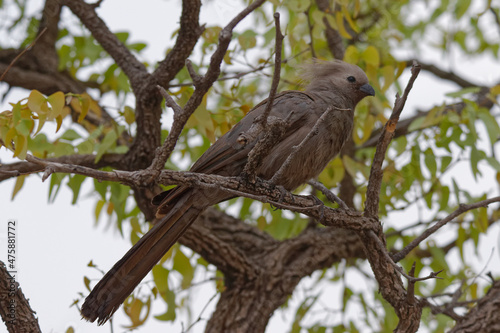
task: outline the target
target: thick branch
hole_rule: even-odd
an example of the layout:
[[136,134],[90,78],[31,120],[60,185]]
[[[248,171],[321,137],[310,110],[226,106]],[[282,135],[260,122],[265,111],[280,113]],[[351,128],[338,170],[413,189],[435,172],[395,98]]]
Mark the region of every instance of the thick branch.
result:
[[488,333],[493,333],[500,332],[500,316],[498,315],[500,312],[500,281],[496,280],[486,294],[463,318],[449,333],[473,333],[477,332]]
[[15,274],[12,275],[8,272],[4,263],[0,261],[0,315],[7,328],[10,333],[17,333],[32,332],[34,333],[41,332],[36,315],[36,312],[32,310],[19,285],[15,278]]
[[159,85],[167,87],[169,83],[182,68],[193,49],[205,27],[199,25],[199,16],[201,4],[201,0],[183,0],[181,17],[180,20],[180,27],[176,42],[173,48],[167,55],[165,59],[159,63],[157,69],[153,72],[153,76]]

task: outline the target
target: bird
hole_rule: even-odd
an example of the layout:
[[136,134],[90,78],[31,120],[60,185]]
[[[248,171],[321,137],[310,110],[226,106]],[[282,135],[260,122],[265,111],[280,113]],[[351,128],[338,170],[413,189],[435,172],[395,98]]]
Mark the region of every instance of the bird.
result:
[[[303,66],[303,79],[309,82],[304,91],[291,90],[279,93],[274,98],[268,119],[285,119],[288,125],[285,132],[256,169],[256,175],[265,180],[271,179],[297,145],[299,145],[318,122],[317,134],[309,138],[302,149],[294,157],[293,164],[283,171],[278,184],[287,190],[291,191],[318,175],[339,152],[352,133],[355,107],[364,97],[376,95],[374,89],[369,83],[367,76],[360,67],[340,60],[326,61],[317,60]],[[153,197],[152,203],[157,206],[156,223],[109,271],[95,286],[85,300],[81,309],[82,316],[89,321],[102,325],[109,319],[142,280],[206,208],[235,196],[219,190],[181,185]],[[229,131],[215,142],[193,165],[189,171],[193,172],[226,176],[240,176],[248,160],[248,154],[265,133],[258,133],[242,140],[256,122],[258,117],[264,113],[268,100],[266,99],[254,107]],[[317,121],[329,108],[333,108],[323,121]]]

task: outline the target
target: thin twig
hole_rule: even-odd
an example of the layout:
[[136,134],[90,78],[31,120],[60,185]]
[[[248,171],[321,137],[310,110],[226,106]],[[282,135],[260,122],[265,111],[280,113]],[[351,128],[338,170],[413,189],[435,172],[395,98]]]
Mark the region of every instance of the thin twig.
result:
[[382,132],[379,138],[370,173],[366,196],[366,202],[365,215],[374,217],[378,216],[380,193],[383,173],[382,170],[382,166],[387,149],[393,137],[399,117],[403,109],[409,93],[420,71],[420,66],[415,62],[411,70],[412,75],[401,98],[397,93],[394,107],[391,115],[389,119],[386,123]]
[[349,208],[345,202],[343,201],[323,184],[316,180],[312,180],[312,179],[308,181],[309,185],[323,193],[327,198],[327,199],[333,203],[337,203],[342,209],[346,210],[350,209]]
[[188,59],[185,60],[186,67],[191,78],[192,78],[194,87],[196,87],[202,82],[203,76],[197,74],[193,67],[192,62]]
[[267,125],[267,119],[270,112],[272,108],[274,99],[276,95],[278,86],[280,79],[281,66],[282,58],[282,47],[284,35],[281,33],[280,24],[280,16],[277,11],[274,15],[276,31],[275,42],[276,47],[275,56],[275,66],[271,88],[265,110],[260,121],[265,129]]
[[310,49],[312,58],[317,58],[316,55],[314,48],[314,44],[313,31],[313,25],[311,20],[310,15],[311,6],[309,6],[305,12],[304,14],[306,15],[307,19],[308,29],[310,41],[309,44]]
[[157,87],[160,93],[165,100],[165,104],[173,110],[175,114],[181,114],[183,111],[182,107],[179,106],[168,93],[164,88],[158,85],[157,86]]
[[186,329],[185,331],[184,328],[181,332],[183,333],[186,332],[186,333],[196,324],[202,320],[202,316],[204,312],[207,308],[208,306],[219,294],[217,291],[208,301],[203,308],[200,313],[197,319],[189,325]]
[[371,230],[369,230],[368,233],[371,238],[375,241],[379,248],[378,252],[382,254],[390,265],[392,265],[396,271],[407,279],[409,283],[413,283],[430,279],[443,279],[436,276],[444,270],[440,270],[436,272],[431,272],[427,277],[417,278],[408,274],[404,272],[403,268],[397,265],[396,263],[391,257],[387,251],[386,247],[384,245],[377,235]]
[[420,235],[411,242],[402,250],[393,256],[393,259],[396,263],[405,257],[424,240],[434,233],[439,229],[452,220],[462,214],[470,210],[482,207],[486,207],[490,204],[494,202],[500,202],[500,196],[484,200],[471,204],[462,204],[453,212],[446,217],[435,224]]
[[[282,45],[284,36],[282,35],[280,27],[280,17],[278,12],[274,13],[276,34],[275,41],[275,65],[272,83],[269,95],[267,99],[264,111],[261,115],[256,118],[255,122],[252,126],[251,131],[255,133],[268,133],[261,138],[248,154],[248,160],[243,170],[243,174],[248,181],[254,182],[257,168],[275,145],[280,139],[284,133],[287,126],[287,122],[280,121],[276,121],[269,123],[268,118],[273,106],[274,101],[280,80],[281,65],[282,57]],[[243,132],[243,137],[247,134]]]
[[49,28],[45,27],[33,41],[32,43],[31,43],[16,56],[10,63],[6,69],[2,74],[0,77],[0,83],[4,78],[7,73],[19,59],[21,57],[29,50],[31,49],[47,30]]

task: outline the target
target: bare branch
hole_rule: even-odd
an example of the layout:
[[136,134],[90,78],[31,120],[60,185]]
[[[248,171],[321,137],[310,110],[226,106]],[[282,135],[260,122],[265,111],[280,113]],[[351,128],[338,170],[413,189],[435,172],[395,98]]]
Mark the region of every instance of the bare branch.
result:
[[193,81],[193,85],[196,87],[202,82],[202,78],[203,78],[201,75],[197,74],[192,65],[191,61],[188,58],[185,63],[189,74]]
[[270,112],[272,108],[274,99],[276,95],[278,86],[280,79],[281,66],[282,58],[282,47],[284,35],[281,33],[280,24],[280,16],[277,11],[274,15],[276,31],[275,42],[275,66],[271,88],[267,102],[266,107],[261,119],[259,119],[265,130],[267,123],[267,119]]
[[370,173],[369,181],[366,196],[366,203],[365,214],[368,216],[378,216],[380,190],[383,175],[382,166],[387,149],[393,137],[399,117],[403,109],[409,93],[420,71],[419,65],[415,62],[412,68],[412,75],[403,94],[401,97],[397,94],[395,104],[391,116],[385,125],[378,142]]
[[402,250],[393,256],[394,261],[397,262],[404,258],[407,255],[423,241],[442,227],[446,224],[451,221],[458,216],[468,211],[482,207],[486,207],[490,204],[494,202],[500,202],[500,196],[495,197],[481,201],[471,204],[461,204],[454,212],[450,214],[446,217],[438,222],[433,226],[428,229],[416,238],[411,242]]
[[[450,81],[456,84],[462,88],[473,87],[481,86],[465,79],[452,71],[446,71],[432,64],[428,64],[417,61],[421,67],[421,69],[433,74],[437,77],[445,80]],[[408,67],[413,66],[415,60],[405,60]]]
[[337,203],[342,209],[347,210],[350,208],[336,195],[331,191],[323,184],[320,182],[316,180],[309,180],[308,183],[310,185],[324,194],[327,198],[327,199],[333,203]]
[[13,66],[18,60],[20,58],[29,50],[33,47],[33,46],[43,35],[47,30],[47,28],[46,28],[40,32],[40,33],[33,41],[29,46],[24,49],[14,58],[3,72],[1,76],[0,77],[0,82],[3,81],[3,80],[7,73]]
[[[258,117],[257,118],[252,126],[251,130],[256,133],[260,133],[268,131],[251,150],[248,156],[248,160],[244,168],[243,173],[252,183],[255,179],[256,169],[274,146],[280,139],[288,126],[287,121],[281,121],[277,120],[270,123],[268,118],[272,109],[278,86],[280,81],[280,77],[282,56],[282,45],[284,36],[282,35],[280,27],[280,17],[278,12],[274,13],[276,33],[275,42],[275,61],[273,78],[270,91],[263,114]],[[243,133],[243,138],[247,133]]]

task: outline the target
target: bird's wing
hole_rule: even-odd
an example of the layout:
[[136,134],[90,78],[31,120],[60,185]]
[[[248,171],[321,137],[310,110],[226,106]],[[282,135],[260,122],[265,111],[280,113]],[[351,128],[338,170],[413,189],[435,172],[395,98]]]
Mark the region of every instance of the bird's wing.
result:
[[[214,143],[192,166],[191,171],[195,172],[211,174],[220,174],[226,176],[237,176],[243,170],[248,158],[248,154],[264,133],[254,136],[253,140],[243,145],[238,142],[240,135],[249,131],[256,118],[264,112],[267,103],[266,99],[253,108],[249,113],[228,132]],[[300,120],[303,114],[308,114],[302,110],[310,108],[313,98],[304,92],[296,91],[287,91],[277,95],[275,99],[269,116],[282,119],[286,119],[289,115],[291,110],[296,111],[289,118],[290,124],[282,139],[294,133],[301,124]]]
[[[264,133],[260,133],[254,136],[252,141],[247,142],[245,145],[238,143],[238,139],[241,134],[249,131],[256,118],[264,112],[267,103],[266,99],[253,108],[249,113],[228,132],[220,138],[195,162],[190,171],[208,174],[216,174],[226,176],[237,176],[242,172],[244,167],[247,162],[249,153]],[[283,140],[297,131],[303,123],[303,117],[307,115],[314,99],[309,95],[303,92],[297,91],[287,91],[276,95],[269,117],[284,119],[288,117],[290,123],[282,139]],[[190,190],[189,186],[180,186],[158,194],[151,202],[158,206],[157,218],[167,213],[174,204],[185,192]],[[291,109],[295,112],[289,117]]]

